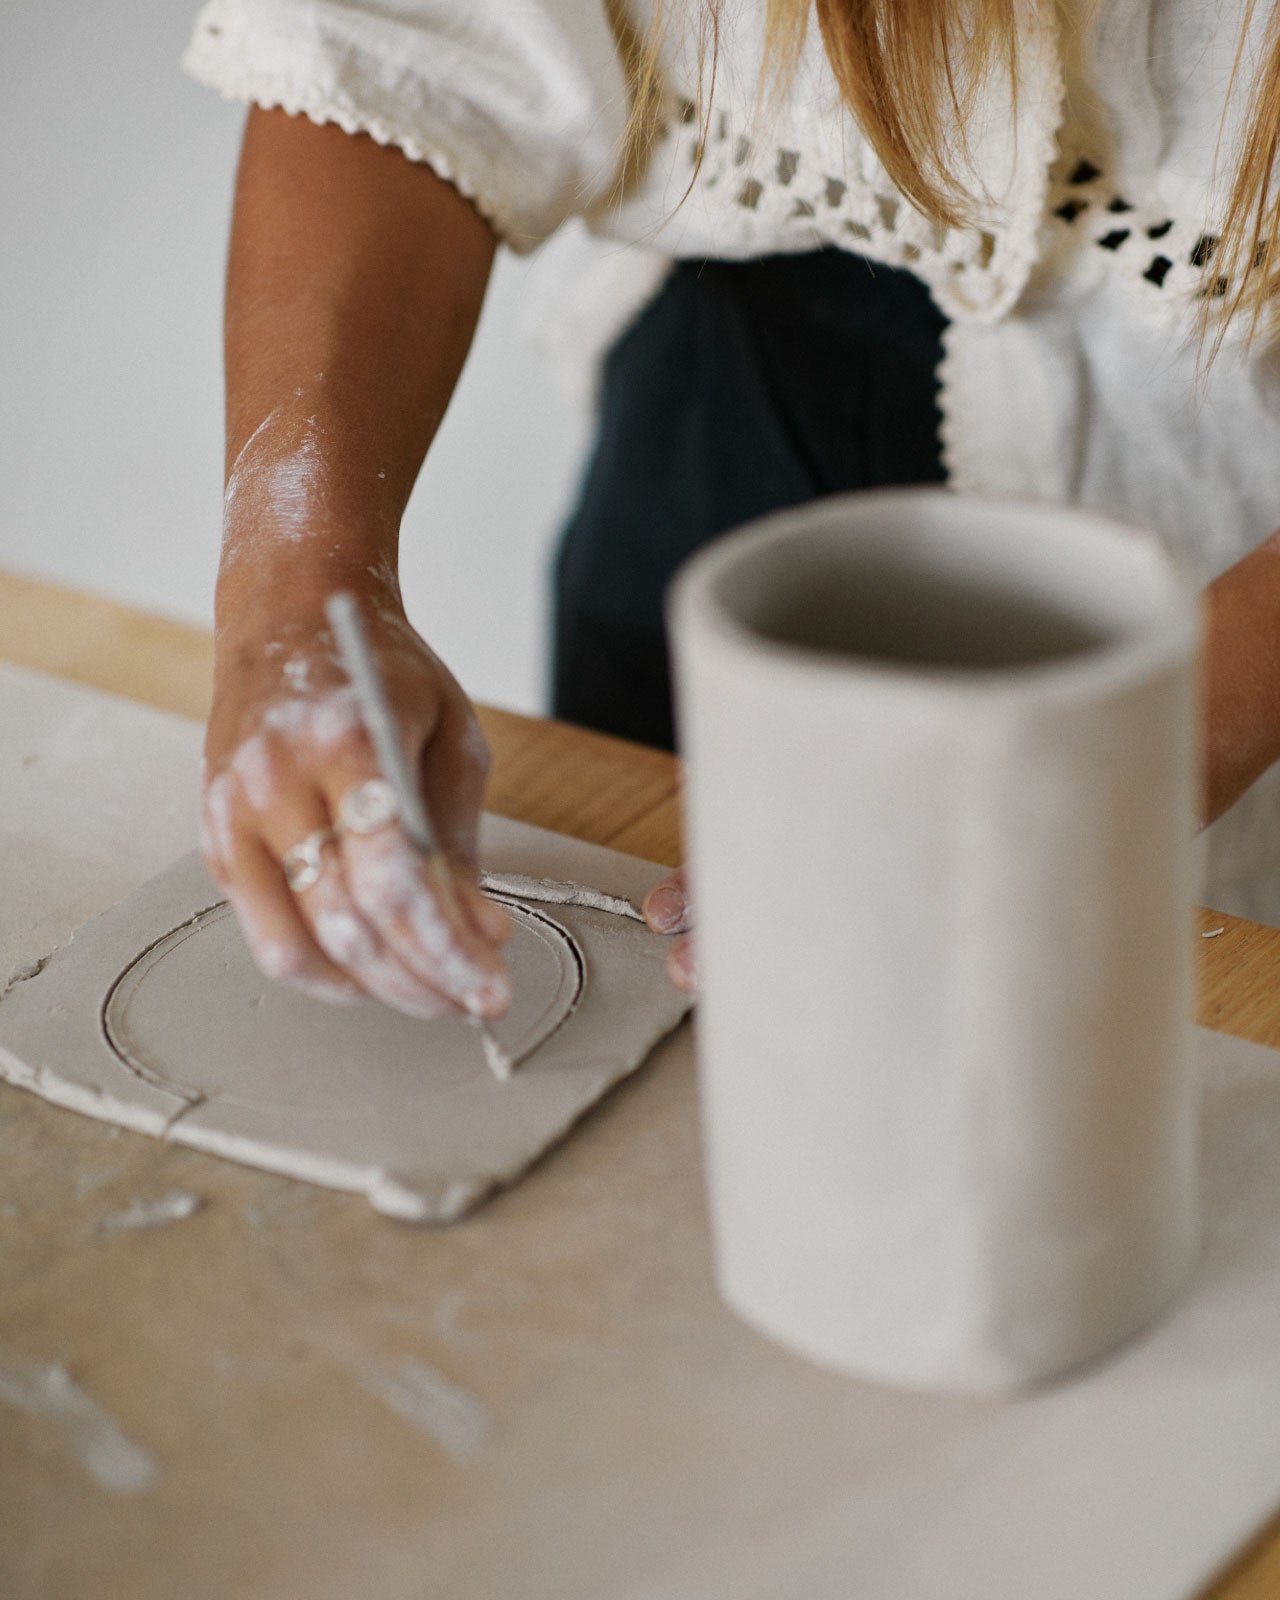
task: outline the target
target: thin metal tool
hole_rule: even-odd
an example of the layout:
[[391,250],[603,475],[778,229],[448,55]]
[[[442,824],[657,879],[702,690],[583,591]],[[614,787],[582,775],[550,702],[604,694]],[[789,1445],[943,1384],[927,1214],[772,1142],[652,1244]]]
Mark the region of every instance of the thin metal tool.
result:
[[[438,856],[438,872],[447,883],[450,874],[447,859],[441,851],[418,783],[411,772],[376,663],[368,646],[357,603],[351,592],[339,592],[327,598],[325,609],[344,669],[352,685],[363,724],[370,737],[381,772],[395,793],[401,828],[408,841],[423,857]],[[468,1011],[469,1020],[480,1029],[486,1062],[497,1078],[504,1079],[511,1075],[511,1058],[494,1036],[486,1019]]]
[[381,772],[395,792],[401,827],[410,843],[423,855],[438,853],[438,844],[418,784],[411,774],[395,720],[390,709],[381,678],[368,646],[357,603],[348,591],[331,595],[324,606],[333,631],[341,662],[354,690],[362,721],[370,737]]

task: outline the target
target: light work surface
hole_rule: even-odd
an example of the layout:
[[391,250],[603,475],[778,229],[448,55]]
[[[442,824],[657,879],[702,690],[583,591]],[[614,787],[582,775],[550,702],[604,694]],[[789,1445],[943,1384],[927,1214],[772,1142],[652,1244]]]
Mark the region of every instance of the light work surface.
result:
[[[1276,1254],[1257,1248],[1258,1214],[1242,1201],[1276,1171],[1275,1058],[1223,1045],[1209,1123],[1211,1213],[1220,1220],[1201,1291],[1166,1328],[1079,1383],[1015,1406],[906,1397],[834,1379],[772,1348],[722,1310],[711,1285],[687,1028],[517,1188],[452,1230],[428,1233],[372,1215],[362,1202],[110,1128],[0,1088],[0,1591],[10,1600],[67,1596],[314,1597],[707,1600],[718,1597],[1113,1596],[1186,1596],[1277,1505],[1280,1293]],[[199,733],[191,724],[17,673],[0,672],[4,967],[54,943],[191,845]],[[675,858],[673,763],[567,729],[495,717],[495,807],[659,859]],[[1210,917],[1202,947],[1204,1020],[1280,1044],[1280,934]],[[1269,1539],[1211,1591],[1216,1600],[1260,1600],[1277,1592],[1276,1543]]]

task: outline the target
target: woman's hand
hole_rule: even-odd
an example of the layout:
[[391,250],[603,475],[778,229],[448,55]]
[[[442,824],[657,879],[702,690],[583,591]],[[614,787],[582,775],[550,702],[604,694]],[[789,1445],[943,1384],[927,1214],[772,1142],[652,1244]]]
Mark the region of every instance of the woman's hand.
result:
[[[344,823],[364,785],[379,777],[377,762],[324,623],[321,594],[272,605],[267,627],[251,617],[220,629],[215,705],[207,733],[203,844],[207,867],[231,900],[257,963],[267,976],[336,1002],[368,995],[411,1015],[432,1018],[457,1008],[492,1017],[507,1007],[510,988],[498,950],[510,923],[477,889],[476,829],[488,765],[488,751],[471,707],[457,682],[406,622],[393,587],[367,576],[359,597],[366,630],[442,849],[425,863],[392,821],[379,822],[378,812]],[[291,889],[284,864],[289,850],[318,835],[318,875],[305,873]]]
[[1274,534],[1213,581],[1205,592],[1202,701],[1204,763],[1202,817],[1207,825],[1227,810],[1280,755],[1280,534]]
[[642,909],[647,924],[656,932],[677,936],[667,958],[667,969],[674,983],[685,991],[696,992],[698,981],[696,955],[690,930],[693,924],[693,916],[685,868],[680,868],[656,885],[645,898]]
[[[459,1005],[492,1016],[508,1003],[508,982],[498,950],[507,919],[478,893],[473,852],[488,753],[459,685],[405,621],[394,574],[399,525],[417,473],[452,392],[476,325],[497,241],[472,204],[427,166],[369,138],[256,107],[248,115],[236,190],[226,298],[227,475],[222,566],[218,582],[215,702],[206,742],[205,853],[210,869],[231,897],[258,962],[266,973],[336,1000],[369,995],[416,1016],[433,1016]],[[443,850],[425,863],[377,805],[354,806],[379,771],[325,626],[323,602],[338,589],[353,592]],[[301,871],[286,875],[285,861],[306,842]]]

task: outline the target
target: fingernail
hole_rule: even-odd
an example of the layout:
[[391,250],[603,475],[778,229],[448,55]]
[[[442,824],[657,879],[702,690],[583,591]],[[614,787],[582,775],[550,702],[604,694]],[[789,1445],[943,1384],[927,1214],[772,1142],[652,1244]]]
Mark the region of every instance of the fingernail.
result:
[[683,931],[687,923],[689,908],[686,898],[679,890],[667,883],[655,889],[647,899],[645,909],[650,923],[662,932],[674,933]]

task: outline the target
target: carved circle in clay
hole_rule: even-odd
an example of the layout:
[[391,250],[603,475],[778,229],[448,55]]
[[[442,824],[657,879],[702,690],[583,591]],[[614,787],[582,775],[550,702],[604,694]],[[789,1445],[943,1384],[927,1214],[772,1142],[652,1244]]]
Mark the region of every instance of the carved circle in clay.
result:
[[[193,1104],[216,1097],[221,1104],[289,1112],[291,1117],[356,1119],[377,1116],[397,1078],[430,1079],[433,1093],[475,1090],[478,1071],[488,1078],[478,1031],[462,1016],[430,1021],[413,1019],[373,1002],[344,1008],[327,1004],[264,979],[254,967],[229,906],[221,902],[170,932],[139,955],[114,982],[102,1008],[102,1027],[108,1043],[131,1072]],[[515,927],[504,951],[513,979],[514,998],[509,1012],[493,1026],[498,1043],[518,1064],[529,1059],[576,1008],[585,987],[585,964],[573,936],[551,916],[498,894]],[[370,1094],[375,1075],[380,1091]]]

